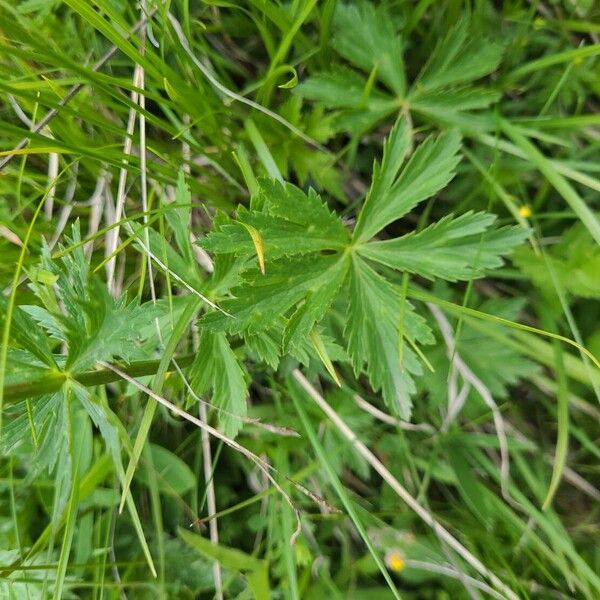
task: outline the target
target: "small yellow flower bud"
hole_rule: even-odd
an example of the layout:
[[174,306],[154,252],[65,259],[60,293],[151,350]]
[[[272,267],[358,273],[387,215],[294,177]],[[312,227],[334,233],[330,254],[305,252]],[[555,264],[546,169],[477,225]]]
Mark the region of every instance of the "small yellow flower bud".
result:
[[395,572],[399,572],[403,570],[406,564],[405,559],[402,553],[397,549],[392,549],[386,553],[385,558],[385,562],[389,569]]
[[529,218],[532,216],[532,212],[531,208],[527,205],[523,205],[519,207],[518,211],[521,217],[525,218]]

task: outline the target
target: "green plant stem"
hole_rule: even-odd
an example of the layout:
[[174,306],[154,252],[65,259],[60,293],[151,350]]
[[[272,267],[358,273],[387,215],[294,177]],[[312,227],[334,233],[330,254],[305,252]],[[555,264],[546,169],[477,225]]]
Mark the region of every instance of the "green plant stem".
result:
[[[111,383],[120,379],[119,375],[107,369],[98,369],[69,375],[65,372],[55,371],[47,371],[38,380],[6,386],[4,388],[4,399],[9,402],[15,402],[19,400],[51,393],[58,391],[69,378],[87,387]],[[162,361],[158,360],[133,361],[127,365],[115,364],[121,370],[133,377],[137,377],[156,374]],[[194,358],[193,354],[177,357],[176,361],[179,367],[185,367],[190,365]],[[172,360],[168,365],[167,372],[175,371],[175,366]]]

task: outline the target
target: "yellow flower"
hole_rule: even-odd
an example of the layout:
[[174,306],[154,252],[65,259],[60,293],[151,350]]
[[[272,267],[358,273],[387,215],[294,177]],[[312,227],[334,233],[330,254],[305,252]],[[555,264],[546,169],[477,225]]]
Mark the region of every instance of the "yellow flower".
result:
[[532,212],[531,208],[527,205],[523,205],[519,207],[518,211],[520,216],[524,218],[529,218],[532,216]]
[[392,549],[387,552],[385,556],[385,562],[389,569],[395,572],[399,572],[404,569],[406,564],[405,559],[402,553],[397,549]]

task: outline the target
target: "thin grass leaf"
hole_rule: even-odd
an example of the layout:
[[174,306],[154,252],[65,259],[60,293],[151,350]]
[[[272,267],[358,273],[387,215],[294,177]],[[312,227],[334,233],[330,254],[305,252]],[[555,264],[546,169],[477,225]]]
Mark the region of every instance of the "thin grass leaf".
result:
[[586,348],[575,341],[558,334],[489,314],[456,304],[440,299],[433,295],[410,286],[407,296],[417,299],[437,304],[453,312],[460,313],[484,320],[504,325],[511,328],[558,340],[568,344],[574,347],[592,361],[596,367],[600,370],[600,361]]
[[542,510],[547,510],[551,504],[562,479],[567,459],[569,434],[569,394],[567,377],[565,372],[563,356],[563,351],[559,343],[555,341],[553,344],[555,353],[555,366],[557,381],[557,424],[558,430],[556,446],[553,463],[552,478],[545,498],[542,504]]
[[579,218],[599,245],[600,243],[600,221],[594,213],[576,191],[552,166],[544,155],[524,136],[512,125],[507,121],[502,121],[502,127],[505,132],[513,141],[525,154],[547,179],[563,198]]
[[[123,488],[118,512],[122,512],[126,501],[130,503],[130,494],[129,489],[145,443],[147,439],[149,431],[156,409],[156,402],[147,402],[138,432],[136,436],[129,463],[122,484]],[[154,386],[158,391],[162,388],[168,367],[183,333],[199,309],[195,301],[189,301],[180,319],[177,323],[168,341],[153,381]]]
[[250,119],[246,119],[244,123],[245,129],[257,153],[260,160],[269,176],[270,177],[283,183],[283,179],[279,169],[276,164],[271,153],[268,148],[264,140],[254,122]]
[[327,454],[322,446],[312,425],[303,407],[297,385],[290,381],[289,390],[294,406],[314,450],[332,486],[342,503],[373,559],[395,598],[400,599],[401,597],[380,556],[375,549],[350,497],[329,462]]

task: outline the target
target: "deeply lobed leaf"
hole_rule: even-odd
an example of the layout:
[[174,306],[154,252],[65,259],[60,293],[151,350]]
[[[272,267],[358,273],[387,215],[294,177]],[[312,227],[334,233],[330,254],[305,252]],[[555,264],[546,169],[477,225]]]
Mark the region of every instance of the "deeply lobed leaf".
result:
[[423,91],[429,92],[474,81],[490,73],[496,69],[501,59],[503,50],[502,46],[473,33],[468,19],[464,19],[448,31],[446,35],[438,44],[414,84],[414,92],[417,96]]
[[529,234],[529,230],[521,227],[508,227],[487,231],[496,218],[493,214],[468,212],[458,217],[447,216],[420,232],[413,232],[402,237],[390,240],[370,242],[361,248],[361,255],[392,268],[417,274],[430,279],[439,278],[451,281],[464,280],[482,276],[487,269],[497,268],[503,264],[502,256],[511,254],[515,246],[525,240]]
[[338,5],[335,22],[334,48],[354,66],[364,71],[363,77],[353,71],[335,66],[326,71],[314,73],[297,87],[297,93],[330,108],[337,109],[335,120],[337,130],[351,132],[357,137],[371,130],[384,118],[403,110],[418,113],[430,121],[449,127],[460,127],[466,130],[493,128],[494,123],[490,116],[473,114],[473,111],[487,108],[501,96],[496,90],[473,86],[474,82],[492,73],[499,65],[503,51],[503,45],[482,37],[469,18],[465,18],[449,29],[429,54],[428,60],[409,89],[405,80],[401,36],[395,33],[392,19],[384,7],[361,4],[357,6]]
[[418,147],[408,162],[403,166],[403,159],[408,147],[408,126],[401,118],[396,124],[387,141],[381,166],[374,169],[373,181],[365,202],[359,215],[353,238],[355,242],[363,242],[373,237],[387,225],[403,216],[414,208],[417,204],[433,195],[445,186],[454,177],[455,168],[459,161],[460,135],[455,131],[446,132],[436,138],[430,137]]
[[302,301],[308,304],[295,318],[288,333],[288,340],[294,339],[299,330],[305,331],[309,323],[313,323],[321,318],[343,280],[347,267],[347,260],[344,256],[336,255],[323,256],[319,255],[278,260],[273,264],[264,276],[256,269],[247,273],[243,285],[231,291],[238,297],[221,302],[221,307],[233,316],[217,312],[211,312],[202,319],[202,324],[216,330],[227,331],[231,333],[254,332],[268,329],[277,323],[291,309]]
[[191,368],[191,384],[197,395],[203,395],[212,389],[212,405],[220,410],[218,414],[220,428],[224,434],[230,437],[235,437],[242,424],[241,418],[245,416],[247,412],[246,400],[248,395],[244,372],[224,333],[204,330],[202,334],[197,356]]
[[291,184],[282,184],[276,180],[260,179],[259,184],[259,192],[253,197],[250,211],[241,206],[238,210],[236,221],[227,221],[221,224],[216,231],[197,241],[204,248],[218,254],[232,253],[238,256],[253,256],[257,251],[247,226],[254,228],[261,236],[264,247],[265,261],[268,262],[282,257],[343,248],[348,240],[347,231],[337,216],[329,211],[316,193],[312,189],[306,194]]
[[[235,256],[236,275],[229,290],[230,296],[219,302],[226,313],[214,311],[204,316],[200,323],[210,330],[243,336],[252,354],[275,367],[282,353],[303,353],[308,338],[343,289],[349,292],[348,312],[343,316],[348,350],[356,373],[367,372],[373,389],[380,390],[390,409],[404,418],[410,418],[411,396],[415,389],[412,375],[422,373],[414,346],[433,341],[430,330],[403,299],[395,285],[374,270],[366,260],[401,271],[418,274],[431,279],[470,279],[502,264],[502,258],[529,234],[522,228],[490,229],[496,216],[487,213],[467,213],[457,217],[450,215],[424,229],[395,239],[379,241],[370,239],[393,221],[400,219],[420,202],[434,195],[453,177],[459,159],[460,136],[454,131],[428,138],[416,148],[407,162],[411,133],[407,120],[399,118],[385,142],[381,165],[375,164],[372,183],[351,239],[339,218],[311,190],[308,194],[289,184],[263,179],[249,209],[239,208],[236,222],[219,216],[216,230],[200,243],[217,254],[217,259]],[[260,271],[248,259],[260,250]],[[265,258],[267,272],[263,273],[261,259]]]
[[390,100],[388,96],[376,89],[372,90],[366,97],[365,92],[365,80],[363,76],[348,68],[337,67],[329,71],[316,74],[300,84],[296,90],[301,96],[324,104],[332,108],[363,108],[375,109],[385,106],[389,106]]
[[334,21],[335,33],[332,44],[339,54],[357,66],[370,73],[374,68],[383,82],[394,92],[400,96],[404,95],[406,87],[401,41],[395,30],[392,18],[385,7],[375,7],[372,3],[364,2],[357,5],[350,5],[338,4],[336,10]]
[[[416,356],[409,347],[404,346],[401,361],[400,338],[399,333],[401,308],[400,295],[397,288],[377,273],[360,257],[354,256],[352,262],[349,292],[350,301],[349,314],[345,334],[354,369],[358,373],[366,369],[371,384],[375,391],[381,390],[385,401],[394,414],[398,414],[404,419],[410,419],[412,408],[411,394],[415,391],[412,375],[421,375],[422,369]],[[404,327],[407,338],[424,343],[432,342],[431,334],[420,318],[414,314],[408,305],[405,315]]]

